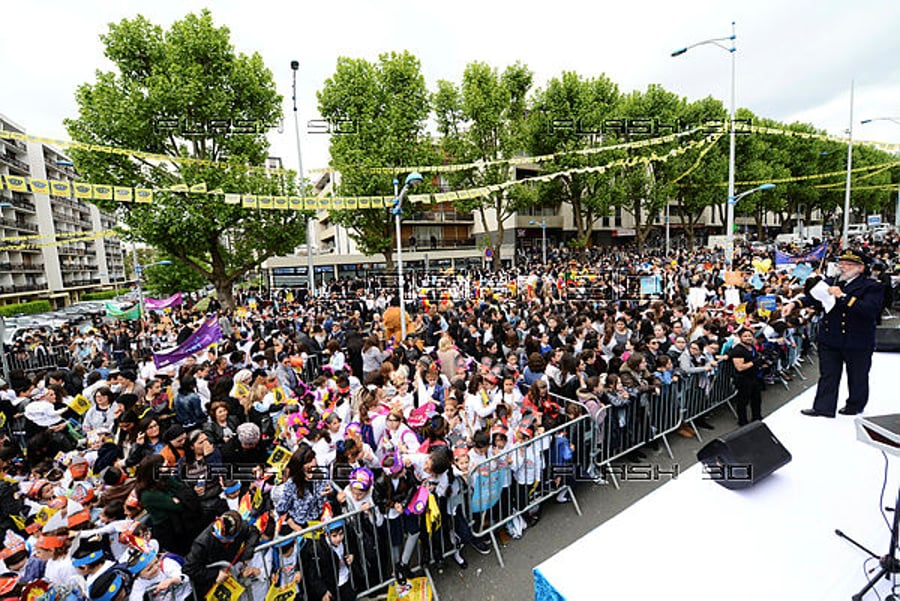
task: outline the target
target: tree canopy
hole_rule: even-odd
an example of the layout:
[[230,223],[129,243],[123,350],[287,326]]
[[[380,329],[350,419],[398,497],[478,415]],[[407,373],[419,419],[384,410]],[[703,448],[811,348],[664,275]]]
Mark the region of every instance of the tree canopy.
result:
[[75,141],[215,162],[205,165],[153,161],[141,158],[73,149],[71,153],[79,173],[90,181],[155,189],[153,203],[135,204],[95,201],[102,209],[114,211],[127,228],[126,236],[153,246],[213,284],[223,305],[233,307],[232,284],[268,257],[290,253],[305,237],[305,215],[294,211],[253,211],[225,204],[220,194],[175,193],[160,191],[176,184],[206,184],[208,190],[264,195],[290,195],[297,189],[292,175],[274,175],[247,166],[262,166],[268,157],[267,130],[280,119],[281,96],[276,91],[273,76],[258,53],[248,55],[234,50],[227,27],[216,27],[209,10],[189,15],[165,30],[141,16],[109,24],[109,31],[100,38],[115,69],[96,73],[96,81],[80,85],[75,93],[79,115],[64,122]]

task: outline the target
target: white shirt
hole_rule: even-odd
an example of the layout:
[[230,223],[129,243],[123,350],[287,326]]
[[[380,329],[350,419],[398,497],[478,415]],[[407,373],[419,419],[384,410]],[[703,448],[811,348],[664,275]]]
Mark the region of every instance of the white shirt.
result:
[[541,453],[536,444],[528,444],[511,455],[514,476],[517,483],[527,485],[531,485],[538,480],[543,467]]
[[59,585],[65,585],[76,580],[79,575],[75,569],[69,557],[64,557],[59,559],[51,559],[46,562],[44,579],[52,584]]
[[424,470],[424,463],[428,458],[428,454],[418,453],[408,455],[404,455],[404,459],[409,459],[414,470],[416,478],[422,483],[431,483],[435,484],[434,494],[439,497],[445,496],[449,485],[449,478],[446,472],[436,477],[430,474]]
[[[183,577],[181,567],[178,562],[168,558],[163,558],[160,564],[160,568],[155,576],[149,579],[136,577],[133,583],[129,601],[143,601],[145,592],[149,589],[155,589],[156,585],[166,579],[177,578],[184,584],[187,580]],[[175,601],[184,601],[191,594],[191,586],[176,586],[175,593]]]
[[338,587],[340,587],[347,583],[350,577],[350,571],[344,559],[345,552],[343,541],[336,546],[329,545],[338,558],[339,571],[338,578]]

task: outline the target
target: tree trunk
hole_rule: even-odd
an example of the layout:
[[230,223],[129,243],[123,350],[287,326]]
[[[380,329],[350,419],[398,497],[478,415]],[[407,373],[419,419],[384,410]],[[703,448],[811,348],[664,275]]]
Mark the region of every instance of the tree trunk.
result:
[[385,275],[391,275],[395,270],[395,263],[392,250],[389,250],[382,253],[385,258]]
[[230,310],[234,310],[236,306],[233,294],[233,284],[231,280],[227,278],[223,280],[216,278],[212,282],[215,288],[217,297],[224,309]]

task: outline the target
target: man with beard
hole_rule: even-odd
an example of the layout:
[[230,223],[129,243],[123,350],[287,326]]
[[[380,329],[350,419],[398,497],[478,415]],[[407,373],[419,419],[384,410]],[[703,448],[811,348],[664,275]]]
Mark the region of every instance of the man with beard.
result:
[[[847,371],[849,395],[844,407],[838,411],[844,415],[854,415],[863,412],[869,396],[869,374],[875,342],[876,320],[881,311],[884,295],[882,284],[865,276],[866,262],[862,255],[847,249],[838,259],[840,275],[832,281],[826,280],[828,287],[827,292],[836,299],[834,305],[822,318],[818,338],[820,377],[813,408],[801,410],[803,415],[812,416],[835,417],[839,385],[844,367]],[[821,303],[807,293],[798,300],[802,305],[820,307]],[[782,314],[787,317],[794,308],[794,303],[788,303],[782,309]]]

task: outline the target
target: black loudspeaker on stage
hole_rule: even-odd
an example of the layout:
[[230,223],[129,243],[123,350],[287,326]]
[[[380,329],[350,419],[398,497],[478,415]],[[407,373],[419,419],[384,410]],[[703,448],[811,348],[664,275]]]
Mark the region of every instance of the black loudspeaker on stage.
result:
[[706,466],[709,477],[726,488],[733,490],[751,487],[791,461],[791,455],[764,423],[756,421],[722,436],[710,442],[698,451],[697,459]]

